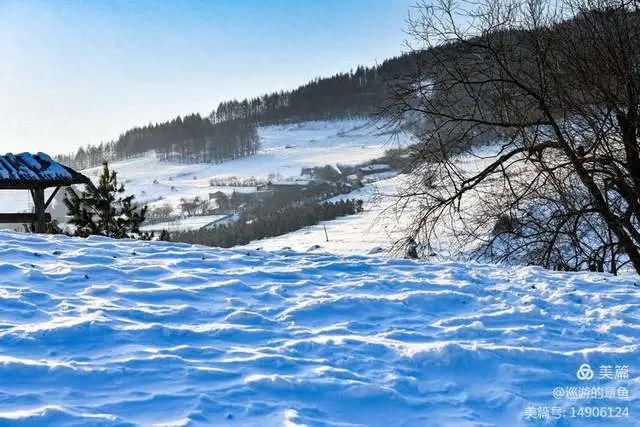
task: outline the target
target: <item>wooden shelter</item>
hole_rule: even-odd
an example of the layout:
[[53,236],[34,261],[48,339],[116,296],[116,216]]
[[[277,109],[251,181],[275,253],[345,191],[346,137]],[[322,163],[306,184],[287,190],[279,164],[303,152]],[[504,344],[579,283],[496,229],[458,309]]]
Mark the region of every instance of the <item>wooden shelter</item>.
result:
[[[34,203],[34,213],[0,213],[0,223],[30,223],[35,224],[35,232],[40,233],[46,232],[46,224],[51,215],[46,214],[46,210],[61,187],[77,184],[85,184],[93,186],[89,178],[78,172],[53,160],[47,155],[43,153],[32,154],[28,153],[14,154],[9,153],[0,157],[0,190],[29,190]],[[45,192],[46,188],[54,188],[53,191],[45,201]]]

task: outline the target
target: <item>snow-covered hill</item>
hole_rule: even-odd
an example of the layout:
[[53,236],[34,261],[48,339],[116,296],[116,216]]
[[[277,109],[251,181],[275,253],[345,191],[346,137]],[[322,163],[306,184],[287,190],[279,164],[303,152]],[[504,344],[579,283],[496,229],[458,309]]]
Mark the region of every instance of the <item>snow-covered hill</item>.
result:
[[[287,178],[300,175],[301,168],[331,164],[357,164],[383,155],[385,151],[393,146],[390,135],[384,134],[364,120],[343,120],[345,121],[307,122],[295,124],[260,127],[261,148],[258,154],[235,160],[214,164],[188,164],[158,161],[152,154],[127,161],[114,162],[112,166],[126,182],[127,190],[135,194],[137,199],[153,206],[167,203],[177,206],[180,199],[198,197],[207,199],[209,194],[218,191],[230,193],[234,191],[255,191],[255,187],[212,187],[209,182],[213,179],[236,178],[254,178],[265,180],[272,176]],[[83,171],[91,177],[96,177],[100,172],[100,167]]]
[[[271,175],[287,178],[299,175],[302,167],[323,166],[329,164],[356,164],[379,157],[389,148],[410,143],[408,138],[394,138],[378,129],[367,120],[354,120],[306,122],[286,125],[263,126],[258,129],[261,142],[259,154],[217,164],[190,164],[158,161],[152,153],[130,160],[113,162],[111,166],[125,183],[128,192],[133,193],[139,201],[155,206],[167,203],[177,205],[180,199],[198,197],[207,199],[209,194],[218,191],[230,193],[234,191],[255,191],[255,187],[217,187],[209,185],[211,179],[232,178],[248,178],[267,179]],[[32,207],[29,194],[25,191],[2,191],[0,195],[0,203],[7,212],[28,210]],[[92,178],[100,174],[100,167],[82,171]]]
[[332,201],[338,200],[342,198],[353,198],[363,200],[363,212],[314,225],[283,235],[254,241],[245,246],[254,249],[277,250],[285,248],[303,252],[311,248],[342,255],[362,255],[366,254],[387,255],[392,254],[394,243],[406,236],[405,232],[411,218],[408,212],[403,212],[396,208],[398,187],[404,186],[405,176],[401,175],[395,177],[367,184],[363,187],[345,195],[334,197]]
[[[538,268],[508,268],[476,264],[432,264],[392,259],[259,251],[244,249],[227,250],[158,242],[121,241],[0,233],[0,425],[347,425],[466,426],[541,425],[541,420],[528,420],[536,406],[566,410],[564,419],[547,421],[546,425],[638,425],[640,421],[640,290],[637,276],[618,278],[602,274],[548,272]],[[631,397],[575,400],[553,397],[555,388],[587,386],[625,388]],[[572,406],[629,407],[628,418],[570,418]],[[630,380],[599,378],[599,367],[605,366],[617,375],[627,366]],[[595,378],[580,382],[575,372],[585,362],[595,369]]]
[[[400,195],[419,186],[420,176],[402,174],[370,183],[350,193],[331,199],[352,198],[364,200],[363,212],[314,225],[283,235],[250,242],[246,247],[255,249],[278,250],[284,248],[290,248],[297,251],[306,251],[313,247],[339,255],[362,255],[366,254],[385,255],[394,255],[401,249],[401,245],[396,245],[409,235],[412,224],[420,212],[419,198],[415,198],[410,202]],[[450,226],[441,228],[436,239],[431,242],[431,248],[437,255],[437,260],[450,260],[452,254],[464,253],[470,247],[462,247],[456,240],[453,230],[462,224],[452,222]],[[469,172],[478,171],[493,159],[499,147],[489,145],[477,147],[471,152],[459,157],[458,161],[461,169]],[[471,194],[464,200],[465,208],[462,214],[474,214],[474,204],[481,202]]]

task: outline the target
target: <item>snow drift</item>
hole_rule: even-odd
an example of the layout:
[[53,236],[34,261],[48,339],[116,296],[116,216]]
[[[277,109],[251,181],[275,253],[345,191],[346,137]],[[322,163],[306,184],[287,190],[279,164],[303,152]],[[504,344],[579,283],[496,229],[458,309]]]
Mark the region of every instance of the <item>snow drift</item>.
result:
[[[384,425],[529,425],[538,421],[525,418],[531,405],[568,407],[577,402],[552,398],[554,387],[577,386],[576,370],[581,364],[630,366],[631,376],[615,383],[628,388],[629,398],[605,401],[607,406],[628,406],[629,418],[600,420],[560,419],[547,422],[556,425],[608,424],[634,425],[640,422],[638,370],[640,366],[640,291],[636,276],[618,278],[601,274],[549,272],[538,268],[506,268],[477,264],[432,264],[393,259],[336,256],[322,253],[264,252],[247,249],[225,250],[180,244],[57,237],[0,233],[0,425]],[[603,401],[583,400],[580,405],[603,405]]]

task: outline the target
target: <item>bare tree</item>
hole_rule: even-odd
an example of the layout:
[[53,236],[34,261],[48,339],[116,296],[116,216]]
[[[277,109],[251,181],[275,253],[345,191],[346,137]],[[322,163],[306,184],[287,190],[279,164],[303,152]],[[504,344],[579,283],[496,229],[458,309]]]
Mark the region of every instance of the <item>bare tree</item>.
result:
[[[419,180],[402,196],[417,201],[419,207],[412,233],[430,240],[454,218],[462,221],[457,235],[467,241],[481,239],[484,243],[475,252],[505,260],[515,259],[558,269],[584,269],[616,271],[627,262],[640,274],[640,148],[638,140],[640,121],[640,32],[638,4],[634,1],[564,0],[549,2],[542,0],[482,0],[470,3],[440,0],[435,4],[419,4],[409,21],[411,34],[419,45],[415,48],[419,62],[416,73],[399,80],[384,113],[399,124],[418,117],[423,118],[416,132],[421,141],[414,154],[416,162],[413,172]],[[460,166],[460,157],[488,139],[499,144],[498,153],[479,162],[477,169]],[[464,212],[469,200],[475,205],[473,212]]]

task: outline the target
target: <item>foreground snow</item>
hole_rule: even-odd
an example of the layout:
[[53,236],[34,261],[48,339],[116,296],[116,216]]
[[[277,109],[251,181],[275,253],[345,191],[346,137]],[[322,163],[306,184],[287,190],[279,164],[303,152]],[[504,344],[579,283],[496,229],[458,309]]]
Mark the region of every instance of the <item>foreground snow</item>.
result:
[[[639,385],[640,288],[633,286],[638,277],[616,278],[607,275],[555,273],[535,268],[510,269],[476,264],[431,264],[391,259],[244,250],[224,250],[178,244],[35,236],[0,232],[0,425],[304,425],[531,425],[523,416],[529,405],[598,405],[630,407],[629,419],[590,420],[596,425],[635,425],[640,422]],[[630,399],[576,401],[552,399],[553,387],[580,385],[575,375],[578,365],[587,362],[593,365],[629,365],[632,380],[607,382],[629,388]],[[589,420],[565,419],[551,424],[582,425]]]

